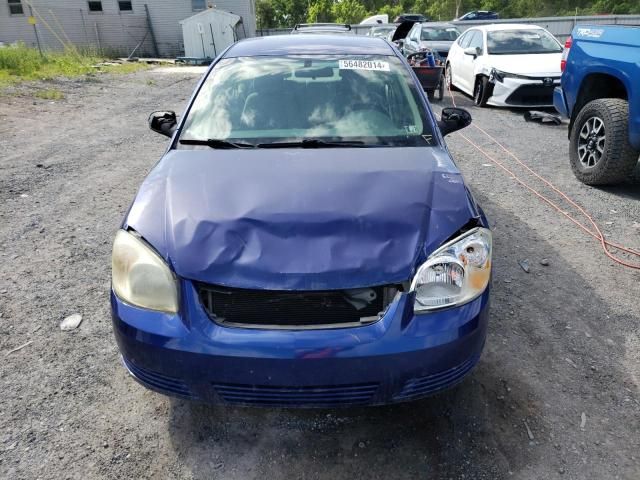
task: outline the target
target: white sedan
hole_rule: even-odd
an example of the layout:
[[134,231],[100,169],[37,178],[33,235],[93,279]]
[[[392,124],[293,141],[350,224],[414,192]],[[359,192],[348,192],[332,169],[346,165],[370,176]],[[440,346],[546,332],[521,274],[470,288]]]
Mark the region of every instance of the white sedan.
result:
[[480,106],[488,105],[518,107],[553,107],[553,88],[560,84],[561,71],[560,66],[563,48],[556,38],[545,29],[534,25],[518,24],[494,24],[474,27],[464,32],[451,47],[447,60],[445,76],[450,89],[456,88],[474,97],[475,103]]

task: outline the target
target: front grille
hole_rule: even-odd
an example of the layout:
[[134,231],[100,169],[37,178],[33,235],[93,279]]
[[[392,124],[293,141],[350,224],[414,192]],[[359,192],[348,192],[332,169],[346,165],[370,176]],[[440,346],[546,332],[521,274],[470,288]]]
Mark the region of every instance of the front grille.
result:
[[553,103],[553,96],[554,86],[537,85],[524,85],[517,88],[506,100],[506,104],[519,105],[549,105]]
[[213,386],[218,395],[224,400],[229,403],[272,406],[321,406],[326,407],[342,405],[352,405],[365,404],[369,402],[378,388],[378,384],[374,383],[330,386],[290,387],[282,386],[259,386],[236,384],[214,384]]
[[363,291],[375,298],[367,302],[361,302],[359,310],[353,303],[353,298],[349,297],[348,291],[333,290],[329,291],[276,291],[240,289],[200,284],[198,288],[201,303],[211,318],[220,323],[253,326],[311,327],[331,325],[335,326],[375,322],[386,305],[384,287],[373,287]]
[[461,364],[450,369],[437,373],[411,379],[407,381],[400,392],[394,396],[394,400],[409,400],[418,398],[429,395],[450,387],[461,381],[472,369],[476,364],[479,358],[479,354],[476,354]]
[[185,383],[178,379],[154,372],[135,365],[123,357],[123,363],[133,377],[143,384],[151,388],[162,392],[166,394],[189,398],[196,398]]

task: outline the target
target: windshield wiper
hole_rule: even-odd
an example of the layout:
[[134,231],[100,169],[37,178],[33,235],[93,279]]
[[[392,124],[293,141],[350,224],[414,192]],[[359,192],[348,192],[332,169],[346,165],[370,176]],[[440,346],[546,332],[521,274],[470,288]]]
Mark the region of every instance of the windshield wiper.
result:
[[328,141],[317,139],[303,139],[299,141],[281,142],[261,143],[256,146],[260,148],[293,148],[297,147],[306,148],[317,148],[362,147],[369,147],[374,145],[368,145],[361,141]]
[[250,143],[238,142],[234,142],[226,140],[220,139],[180,139],[179,143],[186,145],[203,145],[208,146],[212,148],[219,149],[233,149],[252,148],[256,148],[256,145]]

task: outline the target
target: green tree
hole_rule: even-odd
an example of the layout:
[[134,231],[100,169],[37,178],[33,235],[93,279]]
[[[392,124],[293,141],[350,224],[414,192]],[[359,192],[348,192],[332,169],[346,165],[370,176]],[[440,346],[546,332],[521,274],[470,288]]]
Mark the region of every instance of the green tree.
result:
[[258,0],[256,3],[256,20],[258,29],[265,29],[272,28],[276,27],[275,11],[272,2],[269,0]]
[[336,23],[358,23],[368,16],[368,12],[362,3],[358,0],[341,0],[333,3],[332,12]]
[[333,5],[333,0],[317,0],[311,4],[308,10],[307,15],[307,22],[312,23],[329,23],[334,21],[333,13],[332,9]]

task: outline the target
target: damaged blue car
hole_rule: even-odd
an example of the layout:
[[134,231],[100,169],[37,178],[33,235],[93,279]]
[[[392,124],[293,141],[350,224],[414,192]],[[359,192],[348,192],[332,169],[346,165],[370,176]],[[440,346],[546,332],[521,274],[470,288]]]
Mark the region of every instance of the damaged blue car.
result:
[[200,82],[180,122],[174,112],[154,112],[149,127],[172,138],[169,147],[142,184],[116,235],[113,248],[111,305],[114,332],[127,370],[142,385],[164,394],[210,402],[246,405],[306,407],[383,404],[417,399],[456,384],[471,371],[482,353],[487,329],[493,241],[486,218],[468,190],[442,139],[444,135],[468,125],[472,117],[463,109],[445,108],[437,121],[410,67],[393,46],[378,37],[312,35],[251,38],[234,44],[217,59]]

